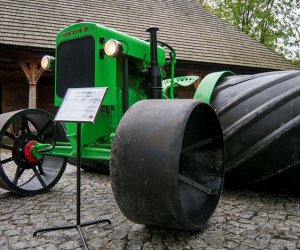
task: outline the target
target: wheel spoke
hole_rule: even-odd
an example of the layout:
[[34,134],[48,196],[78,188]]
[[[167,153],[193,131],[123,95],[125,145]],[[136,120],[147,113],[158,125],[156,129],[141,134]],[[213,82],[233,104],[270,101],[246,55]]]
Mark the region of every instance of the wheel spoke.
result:
[[11,139],[11,140],[15,141],[16,139],[16,137],[12,134],[7,131],[6,130],[5,135]]
[[41,175],[45,174],[44,173],[43,169],[42,168],[41,163],[40,163],[36,166],[38,166],[38,169]]
[[13,160],[13,157],[8,157],[10,158],[7,158],[1,161],[1,163],[2,165],[9,162]]
[[17,184],[17,183],[19,179],[24,172],[25,169],[20,167],[21,166],[17,166],[17,168],[14,178],[13,182],[16,186]]
[[13,146],[9,145],[2,144],[1,147],[1,148],[12,151],[13,150]]
[[26,129],[29,134],[32,134],[32,130],[31,132],[28,121],[26,123]]
[[[41,137],[40,136],[40,141],[44,143],[45,142],[50,138],[51,139],[52,137],[52,135],[46,135]],[[51,140],[51,141],[52,141],[53,140]],[[49,142],[49,141],[48,140],[48,142]]]
[[178,179],[183,182],[203,192],[210,195],[210,194],[214,194],[215,195],[213,192],[213,190],[201,184],[196,182],[191,179],[179,174],[178,175]]
[[46,132],[47,128],[51,125],[52,121],[53,120],[48,120],[48,122],[42,127],[40,131],[38,131],[37,137],[39,138]]
[[32,168],[36,176],[44,188],[46,187],[46,184],[42,178],[42,176],[41,175],[35,167]]
[[210,138],[203,140],[196,143],[192,144],[188,146],[186,146],[183,148],[182,149],[181,153],[186,153],[188,152],[204,146],[211,144],[213,142],[212,139],[213,138]]
[[24,117],[23,115],[22,120],[22,124],[21,131],[22,135],[24,135],[27,129],[27,132],[31,134],[31,131],[28,124],[28,121],[25,115]]

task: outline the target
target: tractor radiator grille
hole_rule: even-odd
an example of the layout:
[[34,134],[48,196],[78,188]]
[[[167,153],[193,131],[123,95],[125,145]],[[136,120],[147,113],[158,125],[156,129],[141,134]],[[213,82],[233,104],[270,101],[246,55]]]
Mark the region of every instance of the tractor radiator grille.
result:
[[94,39],[90,36],[81,38],[61,43],[58,47],[57,56],[57,79],[56,90],[57,96],[63,98],[68,88],[75,88],[94,87],[95,75],[95,59],[94,54],[95,50]]

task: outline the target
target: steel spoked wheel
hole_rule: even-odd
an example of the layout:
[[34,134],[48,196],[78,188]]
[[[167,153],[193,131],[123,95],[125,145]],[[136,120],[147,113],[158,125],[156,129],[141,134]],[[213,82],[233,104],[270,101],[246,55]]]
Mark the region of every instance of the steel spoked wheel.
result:
[[[49,113],[45,111],[37,109],[29,109],[6,113],[0,115],[0,148],[1,152],[0,157],[1,162],[0,167],[0,187],[22,195],[34,195],[45,191],[51,188],[58,182],[64,171],[67,163],[67,158],[44,155],[42,159],[37,159],[33,153],[34,147],[36,143],[51,143],[53,140],[54,131],[53,116]],[[64,129],[60,126],[57,127],[56,139],[62,141],[66,141]]]

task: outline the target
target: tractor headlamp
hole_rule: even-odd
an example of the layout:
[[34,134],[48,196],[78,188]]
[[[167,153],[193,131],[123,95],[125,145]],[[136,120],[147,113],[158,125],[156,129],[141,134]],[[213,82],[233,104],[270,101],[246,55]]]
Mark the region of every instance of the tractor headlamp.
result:
[[115,57],[121,55],[123,51],[123,47],[121,43],[121,42],[118,41],[113,39],[111,39],[106,42],[104,47],[104,51],[107,56],[110,56]]
[[41,66],[44,70],[48,70],[51,71],[55,69],[55,58],[51,56],[47,55],[46,55],[42,58],[41,62]]

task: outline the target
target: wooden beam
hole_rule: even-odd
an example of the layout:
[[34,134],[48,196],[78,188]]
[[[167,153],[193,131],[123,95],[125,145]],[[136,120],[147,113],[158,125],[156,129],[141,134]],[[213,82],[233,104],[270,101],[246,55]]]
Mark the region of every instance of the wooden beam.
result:
[[32,62],[36,62],[40,63],[41,60],[44,55],[47,54],[53,55],[55,50],[51,51],[44,49],[40,49],[36,51],[29,51],[31,50],[25,48],[21,49],[18,46],[18,49],[8,48],[2,48],[4,47],[0,48],[0,62],[15,62],[19,60],[21,60],[28,63]]
[[32,85],[31,81],[32,82],[30,70],[26,63],[22,61],[19,61],[18,64],[20,66],[24,73],[30,85],[31,83]]
[[37,71],[35,77],[36,81],[38,81],[44,72],[44,70],[41,66]]
[[29,102],[28,107],[31,108],[36,108],[37,105],[36,100],[37,100],[36,91],[38,81],[43,73],[44,71],[45,70],[38,65],[40,64],[36,62],[32,62],[28,63],[26,61],[22,60],[20,61],[18,61],[18,65],[20,66],[24,73],[28,81],[29,85]]

